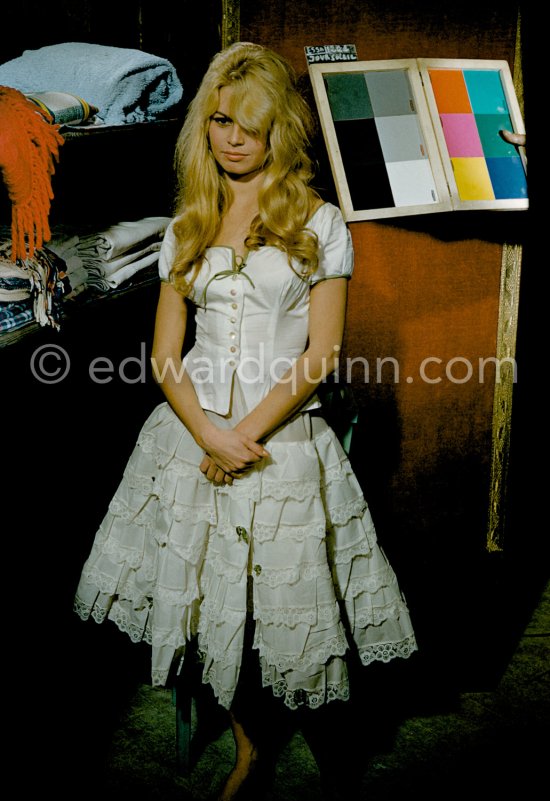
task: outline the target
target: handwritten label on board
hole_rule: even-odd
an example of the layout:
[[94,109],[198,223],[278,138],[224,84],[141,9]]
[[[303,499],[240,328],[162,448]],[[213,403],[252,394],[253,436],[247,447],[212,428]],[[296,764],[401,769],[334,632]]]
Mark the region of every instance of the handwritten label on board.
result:
[[308,46],[304,47],[306,58],[308,64],[317,63],[352,61],[357,61],[357,53],[355,44],[346,44],[342,45],[336,44],[331,45],[326,45]]

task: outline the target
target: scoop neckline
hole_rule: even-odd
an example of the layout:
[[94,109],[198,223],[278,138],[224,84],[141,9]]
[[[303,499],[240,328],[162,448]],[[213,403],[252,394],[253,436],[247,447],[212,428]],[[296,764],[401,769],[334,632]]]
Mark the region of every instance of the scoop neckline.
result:
[[[324,207],[329,205],[329,201],[324,201],[313,213],[306,223],[304,227],[306,227],[311,224],[311,223],[316,216]],[[207,250],[218,249],[222,249],[231,251],[237,257],[234,246],[219,244],[215,245],[207,246]],[[243,260],[245,262],[251,254],[251,251],[246,251]]]

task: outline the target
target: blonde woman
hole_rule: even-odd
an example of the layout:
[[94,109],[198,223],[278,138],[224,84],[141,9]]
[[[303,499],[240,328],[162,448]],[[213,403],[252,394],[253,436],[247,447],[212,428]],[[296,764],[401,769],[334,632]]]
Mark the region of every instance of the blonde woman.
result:
[[[257,757],[257,744],[241,711],[250,686],[241,678],[255,664],[264,686],[290,708],[314,708],[349,695],[346,655],[353,647],[364,664],[407,656],[417,648],[408,612],[392,569],[379,547],[364,495],[334,434],[323,419],[316,389],[336,367],[344,326],[347,285],[353,266],[351,239],[338,207],[323,202],[311,187],[312,167],[307,151],[311,129],[310,111],[298,92],[290,66],[276,54],[255,44],[238,43],[216,55],[191,106],[176,148],[180,188],[177,212],[164,240],[159,265],[161,284],[152,356],[153,371],[167,399],[147,420],[82,574],[75,605],[82,617],[110,618],[133,638],[152,643],[152,683],[163,686],[190,638],[196,638],[204,664],[203,679],[230,713],[237,749],[236,764],[220,794],[221,801],[241,796]],[[181,359],[189,311],[195,313],[196,335],[192,349]]]

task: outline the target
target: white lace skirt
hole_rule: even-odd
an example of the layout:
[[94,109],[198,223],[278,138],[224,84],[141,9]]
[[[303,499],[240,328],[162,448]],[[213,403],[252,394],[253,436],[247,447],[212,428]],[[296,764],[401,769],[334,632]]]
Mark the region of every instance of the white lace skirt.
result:
[[[152,684],[165,685],[174,660],[183,657],[186,643],[197,634],[199,650],[204,659],[203,680],[211,685],[222,706],[230,707],[239,677],[247,613],[254,617],[254,647],[258,652],[263,680],[291,709],[303,704],[314,707],[349,695],[345,654],[353,644],[364,664],[408,656],[417,648],[408,610],[391,566],[377,543],[374,526],[363,494],[335,434],[321,417],[300,414],[275,433],[266,444],[271,457],[231,486],[215,487],[198,470],[203,453],[167,403],[155,408],[141,432],[118,489],[97,534],[76,593],[75,609],[82,618],[111,619],[135,641],[146,640],[152,647]],[[234,421],[216,417],[217,425],[233,425]]]

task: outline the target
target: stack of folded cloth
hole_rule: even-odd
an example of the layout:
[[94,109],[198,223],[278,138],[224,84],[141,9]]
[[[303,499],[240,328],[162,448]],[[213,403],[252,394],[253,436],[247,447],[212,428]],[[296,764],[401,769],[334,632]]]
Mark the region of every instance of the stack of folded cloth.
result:
[[87,273],[86,285],[102,291],[113,290],[145,268],[158,262],[160,248],[165,231],[170,221],[170,217],[147,217],[134,221],[120,222],[104,230],[80,237],[76,247],[76,253]]
[[52,251],[64,262],[69,287],[64,299],[71,299],[85,290],[88,286],[88,272],[78,251],[81,233],[72,227],[60,226],[58,225],[52,229],[52,237],[48,244],[48,249]]
[[0,332],[17,329],[33,321],[59,328],[63,300],[70,299],[90,288],[104,292],[112,291],[144,269],[157,263],[164,233],[170,221],[170,217],[148,217],[133,221],[121,222],[96,232],[89,229],[77,233],[75,229],[60,227],[54,229],[47,247],[36,248],[32,257],[12,259],[12,242],[7,228],[0,228]]
[[19,328],[34,320],[33,302],[31,296],[31,280],[29,272],[19,265],[11,260],[11,253],[6,255],[1,254],[5,248],[4,243],[0,248],[0,332]]
[[0,332],[18,329],[36,320],[41,326],[49,325],[59,330],[60,325],[61,300],[67,288],[63,262],[52,251],[44,247],[36,249],[33,256],[25,259],[11,260],[11,240],[5,239],[0,242]]

